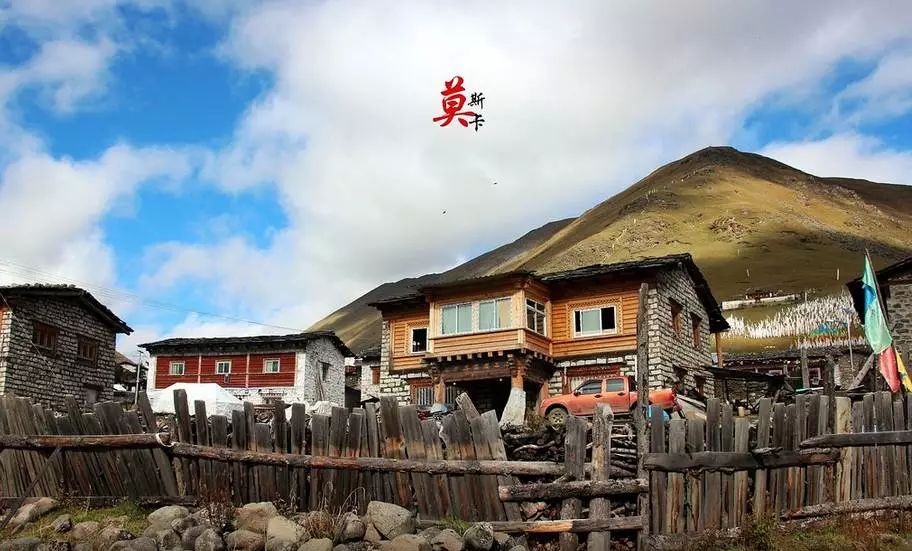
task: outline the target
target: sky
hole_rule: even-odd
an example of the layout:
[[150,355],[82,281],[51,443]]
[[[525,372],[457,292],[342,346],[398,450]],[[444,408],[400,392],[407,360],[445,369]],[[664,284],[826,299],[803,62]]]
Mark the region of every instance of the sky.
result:
[[[765,154],[813,174],[912,184],[912,2],[771,1],[607,2],[327,2],[211,0],[0,0],[0,235],[0,282],[62,282],[83,286],[111,307],[136,330],[118,343],[129,354],[138,343],[170,336],[238,335],[297,332],[382,282],[449,268],[549,221],[574,216],[623,189],[661,165],[708,145],[727,145]],[[445,82],[461,75],[467,94],[483,93],[483,127],[439,126]]]

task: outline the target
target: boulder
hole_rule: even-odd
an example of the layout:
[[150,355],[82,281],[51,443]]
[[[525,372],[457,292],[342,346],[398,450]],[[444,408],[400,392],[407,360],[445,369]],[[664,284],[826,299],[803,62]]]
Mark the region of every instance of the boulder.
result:
[[170,505],[159,508],[148,515],[147,519],[150,525],[160,527],[160,530],[170,527],[172,521],[176,519],[187,517],[189,513],[188,509],[182,506],[174,505]]
[[47,497],[41,497],[39,498],[29,498],[17,511],[7,525],[11,528],[17,528],[35,520],[46,513],[51,511],[59,506],[59,502],[53,498]]
[[380,547],[380,551],[431,551],[431,545],[426,539],[418,535],[412,534],[402,534],[389,541],[382,543]]
[[339,544],[335,546],[334,546],[332,551],[349,551],[349,547],[345,544]]
[[[367,517],[363,517],[362,521],[365,525],[365,533],[363,537],[363,540],[374,545],[374,546],[378,546],[383,539],[382,535],[381,535]],[[364,522],[366,518],[367,522]]]
[[433,551],[462,551],[464,547],[464,542],[462,537],[453,529],[446,529],[439,532],[439,534],[430,541]]
[[84,543],[78,543],[71,546],[71,551],[93,551],[93,547],[91,544],[82,542]]
[[100,531],[93,541],[98,548],[106,549],[111,545],[116,542],[124,540],[132,540],[135,536],[129,532],[117,526],[108,526]]
[[274,504],[270,502],[262,502],[258,503],[249,503],[236,510],[235,515],[234,523],[236,530],[241,530],[254,532],[260,534],[266,534],[267,526],[270,519],[279,515],[277,510]]
[[430,542],[441,533],[441,529],[437,527],[429,527],[421,531],[417,534],[423,537]]
[[296,551],[300,543],[277,539],[266,540],[265,551]]
[[[225,551],[226,547],[221,535],[215,530],[209,527],[196,537],[193,549],[195,551]],[[185,534],[189,533],[189,529]]]
[[70,533],[70,541],[80,542],[88,540],[94,537],[100,531],[100,523],[95,521],[84,521],[74,525]]
[[464,533],[463,538],[466,548],[470,551],[490,551],[494,542],[494,532],[491,523],[481,522],[474,524]]
[[72,517],[68,514],[63,514],[58,516],[51,522],[50,527],[53,531],[60,533],[67,532],[71,530],[73,526]]
[[145,537],[141,537],[128,542],[130,551],[159,551],[155,540],[151,538]]
[[211,528],[208,526],[195,525],[184,530],[181,534],[181,541],[183,549],[190,551],[194,549],[196,539],[204,532]]
[[511,546],[512,538],[509,533],[501,532],[495,532],[493,537],[495,543],[499,549],[509,549]]
[[274,516],[268,520],[266,528],[266,541],[276,540],[296,543],[303,539],[306,533],[305,528],[299,524],[287,518],[280,516]]
[[355,513],[349,512],[344,515],[341,522],[342,528],[340,539],[344,542],[358,541],[364,539],[366,528],[364,522]]
[[159,548],[163,550],[169,550],[182,547],[181,539],[180,535],[170,528],[166,528],[164,529],[159,529],[155,534],[154,538]]
[[173,519],[170,524],[171,529],[178,533],[182,535],[186,530],[199,524],[196,518],[188,515],[188,516],[180,518]]
[[39,545],[43,544],[43,541],[37,538],[31,537],[24,537],[0,543],[0,551],[36,551]]
[[508,551],[528,551],[528,550],[525,546],[521,545],[517,545],[513,547]]
[[240,529],[225,535],[225,544],[228,549],[234,551],[264,551],[265,545],[265,539],[262,533],[255,532],[250,530]]
[[299,546],[297,551],[332,551],[333,547],[332,539],[324,538],[318,538],[314,539],[311,539]]
[[382,536],[391,540],[401,535],[414,533],[415,527],[415,517],[406,509],[394,504],[377,501],[372,501],[368,504],[367,512],[370,522]]

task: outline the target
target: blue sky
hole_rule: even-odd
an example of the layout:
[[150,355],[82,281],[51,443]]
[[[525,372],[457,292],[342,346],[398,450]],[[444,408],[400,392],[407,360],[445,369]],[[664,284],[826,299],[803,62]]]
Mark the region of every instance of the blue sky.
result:
[[[422,4],[350,2],[242,2],[215,0],[186,4],[178,0],[35,2],[0,2],[0,211],[5,212],[0,228],[14,238],[0,255],[0,281],[43,280],[76,282],[99,294],[138,330],[122,346],[167,335],[245,334],[302,328],[379,283],[449,267],[553,219],[574,215],[629,185],[659,165],[705,146],[724,144],[768,154],[810,172],[910,184],[912,156],[912,7],[902,3],[846,4],[810,1],[783,18],[779,3],[696,2],[685,6],[637,6],[460,3],[437,12]],[[444,81],[462,74],[469,90],[484,91],[486,126],[478,132],[434,125]]]

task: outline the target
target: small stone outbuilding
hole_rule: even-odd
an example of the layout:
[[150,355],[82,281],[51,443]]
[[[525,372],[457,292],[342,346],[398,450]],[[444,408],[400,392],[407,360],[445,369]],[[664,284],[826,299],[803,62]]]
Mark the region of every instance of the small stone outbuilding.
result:
[[63,410],[66,396],[74,396],[81,405],[113,399],[116,334],[131,334],[133,329],[87,291],[70,285],[33,284],[0,287],[0,394],[12,394],[30,398],[50,408]]

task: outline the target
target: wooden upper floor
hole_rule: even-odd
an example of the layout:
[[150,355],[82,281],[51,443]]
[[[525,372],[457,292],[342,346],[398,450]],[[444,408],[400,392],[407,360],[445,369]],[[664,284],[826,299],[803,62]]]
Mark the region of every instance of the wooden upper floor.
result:
[[[422,369],[428,360],[440,360],[465,355],[497,354],[509,351],[521,351],[535,354],[552,361],[605,353],[620,353],[635,350],[640,286],[643,282],[654,284],[656,269],[638,269],[616,270],[604,266],[583,268],[591,273],[575,271],[539,276],[530,272],[515,272],[420,288],[414,295],[376,303],[388,325],[390,366],[393,370]],[[720,330],[721,312],[706,313],[711,329]],[[713,299],[707,302],[711,309],[719,310]]]

